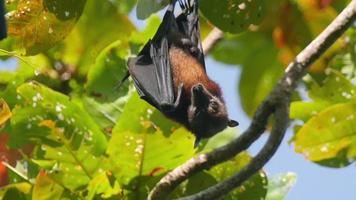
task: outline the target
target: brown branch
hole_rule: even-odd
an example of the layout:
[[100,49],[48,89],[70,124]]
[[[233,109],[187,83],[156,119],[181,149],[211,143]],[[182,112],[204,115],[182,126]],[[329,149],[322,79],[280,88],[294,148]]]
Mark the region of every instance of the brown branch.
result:
[[224,37],[224,33],[219,29],[215,27],[213,29],[203,41],[202,44],[203,51],[204,55],[207,55],[214,46]]
[[261,168],[272,156],[278,147],[284,135],[288,118],[288,108],[290,95],[296,87],[298,82],[305,74],[309,66],[337,40],[342,34],[354,21],[356,17],[356,1],[352,1],[326,29],[299,54],[293,62],[289,64],[284,76],[278,83],[272,92],[258,108],[249,127],[241,136],[222,147],[216,149],[208,153],[198,155],[170,172],[158,182],[151,192],[148,197],[149,200],[158,199],[165,199],[170,192],[182,182],[198,172],[211,167],[232,158],[239,153],[247,149],[264,132],[269,116],[274,113],[276,118],[270,137],[266,144],[248,166],[235,175],[220,183],[194,195],[184,198],[185,199],[216,199],[242,184],[247,179]]

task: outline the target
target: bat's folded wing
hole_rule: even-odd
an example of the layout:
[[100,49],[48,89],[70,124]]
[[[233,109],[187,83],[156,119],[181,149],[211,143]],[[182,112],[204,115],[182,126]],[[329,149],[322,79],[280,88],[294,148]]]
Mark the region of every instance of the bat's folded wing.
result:
[[182,9],[187,11],[182,13],[176,18],[176,22],[179,29],[179,32],[187,37],[191,42],[193,47],[196,48],[194,52],[191,52],[193,56],[197,58],[202,65],[201,66],[205,68],[204,56],[201,42],[200,31],[199,19],[198,8],[198,1],[194,1],[193,6],[190,6],[189,0],[186,0],[189,2],[185,4],[181,4]]
[[149,103],[156,107],[158,109],[162,111],[173,109],[175,101],[174,88],[172,80],[172,75],[171,68],[169,60],[169,55],[168,42],[166,38],[163,38],[160,42],[160,44],[155,44],[149,40],[148,44],[149,52],[142,54],[135,58],[131,58],[128,63],[129,67],[129,71],[134,81],[137,90],[141,98],[145,99]]

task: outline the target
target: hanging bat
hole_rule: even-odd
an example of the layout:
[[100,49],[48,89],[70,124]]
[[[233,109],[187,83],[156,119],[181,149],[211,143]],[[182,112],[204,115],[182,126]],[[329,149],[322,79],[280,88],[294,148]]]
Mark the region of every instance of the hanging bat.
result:
[[236,121],[229,119],[220,87],[207,76],[200,36],[198,13],[198,2],[195,0],[192,6],[189,0],[184,1],[178,0],[183,12],[177,17],[174,16],[174,10],[176,1],[173,0],[170,4],[156,33],[153,38],[146,43],[144,47],[135,58],[130,58],[128,62],[129,69],[129,73],[124,79],[131,75],[140,97],[155,107],[168,117],[182,124],[196,136],[195,147],[199,143],[200,139],[210,137],[223,130],[228,126],[233,127],[239,125]]
[[5,9],[4,0],[0,0],[0,40],[1,40],[5,38],[6,38],[7,34],[6,24],[5,17]]

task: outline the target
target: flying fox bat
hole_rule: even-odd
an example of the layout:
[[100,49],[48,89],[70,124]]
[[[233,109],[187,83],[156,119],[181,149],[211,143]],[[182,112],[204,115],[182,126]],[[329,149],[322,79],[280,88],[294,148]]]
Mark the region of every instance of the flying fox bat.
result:
[[2,0],[0,0],[0,40],[6,38],[7,34],[6,23],[5,18],[5,14],[4,1]]
[[178,0],[183,12],[176,18],[174,14],[174,10],[176,1],[173,0],[168,7],[162,22],[153,38],[147,42],[136,58],[130,58],[128,62],[128,71],[133,80],[140,97],[155,107],[168,117],[182,124],[196,136],[195,146],[198,144],[200,139],[210,137],[223,130],[228,126],[233,127],[239,125],[236,121],[229,119],[220,87],[207,76],[200,36],[198,13],[198,2],[195,0],[192,6],[189,0]]

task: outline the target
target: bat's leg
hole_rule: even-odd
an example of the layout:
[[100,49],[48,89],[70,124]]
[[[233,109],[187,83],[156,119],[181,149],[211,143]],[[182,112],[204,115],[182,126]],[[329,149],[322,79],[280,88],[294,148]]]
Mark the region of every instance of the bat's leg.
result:
[[191,46],[194,44],[187,38],[182,38],[181,37],[180,42],[183,46]]
[[174,104],[174,108],[177,108],[179,106],[180,102],[183,89],[183,83],[181,83],[178,87],[177,96]]
[[181,44],[184,48],[189,50],[189,52],[192,52],[190,53],[195,54],[199,52],[199,50],[193,43],[189,38],[181,38],[179,42],[180,42],[180,46]]

